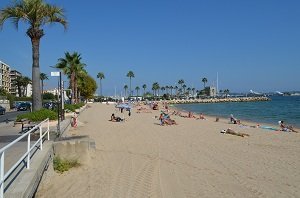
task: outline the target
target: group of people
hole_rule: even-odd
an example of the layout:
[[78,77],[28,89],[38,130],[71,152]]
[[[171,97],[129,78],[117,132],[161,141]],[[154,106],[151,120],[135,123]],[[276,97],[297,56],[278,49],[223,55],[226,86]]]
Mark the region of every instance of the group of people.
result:
[[[278,130],[288,132],[294,132],[298,133],[298,131],[296,131],[292,125],[286,125],[284,121],[278,121],[278,122],[280,129]],[[241,124],[240,120],[236,119],[233,115],[232,113],[230,116],[230,123],[237,124]],[[259,127],[259,124],[256,126]]]
[[[169,109],[167,104],[165,104],[164,107],[166,111],[161,111],[161,113],[159,117],[160,125],[177,125],[176,121],[170,118],[169,112],[168,114]],[[170,114],[173,115],[177,115],[181,117],[190,118],[194,118],[202,120],[206,120],[206,119],[202,113],[199,114],[199,118],[195,116],[192,112],[188,112],[188,114],[187,115],[183,115],[180,111],[174,111]],[[286,125],[284,121],[279,121],[280,131],[290,132],[294,132],[299,133],[290,125]],[[119,117],[115,116],[114,112],[111,116],[111,117],[110,121],[115,122],[120,122],[126,120]],[[235,124],[241,124],[241,121],[233,116],[233,114],[231,114],[230,117],[230,123]],[[158,104],[156,103],[151,103],[150,106],[151,109],[156,110],[158,109]],[[137,113],[139,113],[143,111],[150,111],[151,113],[150,109],[144,108],[145,107],[141,107],[136,110],[138,110]],[[128,112],[129,117],[131,114],[131,113],[130,109],[126,109]],[[120,108],[121,113],[123,113],[124,108]],[[218,120],[220,119],[218,118],[217,118]]]

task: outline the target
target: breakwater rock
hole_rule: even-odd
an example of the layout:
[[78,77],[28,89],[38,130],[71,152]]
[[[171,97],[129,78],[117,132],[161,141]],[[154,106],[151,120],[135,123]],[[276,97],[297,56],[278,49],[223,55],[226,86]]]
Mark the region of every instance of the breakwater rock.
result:
[[172,100],[167,102],[170,104],[184,104],[201,103],[216,103],[233,102],[249,102],[266,101],[270,101],[271,99],[267,97],[236,97],[232,98],[215,98],[201,99],[183,100]]

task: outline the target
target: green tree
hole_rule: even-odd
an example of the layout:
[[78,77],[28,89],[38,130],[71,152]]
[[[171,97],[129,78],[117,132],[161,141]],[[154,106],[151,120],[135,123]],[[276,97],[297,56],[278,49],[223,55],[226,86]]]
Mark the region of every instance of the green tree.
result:
[[82,78],[79,88],[81,93],[81,97],[82,95],[85,99],[89,99],[93,98],[93,96],[97,89],[97,84],[96,82],[91,76],[87,75],[83,75]]
[[189,86],[187,89],[188,95],[190,95],[191,88]]
[[181,91],[182,89],[182,87],[184,83],[184,80],[182,79],[181,78],[178,82],[178,83],[181,87]]
[[205,85],[207,82],[208,81],[207,78],[203,77],[205,78],[202,78],[202,82],[204,83],[204,88],[205,90]]
[[134,73],[131,71],[129,71],[126,76],[127,78],[128,76],[130,80],[130,84],[129,91],[130,91],[129,96],[131,96],[132,91],[131,93],[132,89],[131,91],[131,79],[135,77]]
[[182,86],[183,90],[183,94],[187,93],[186,92],[186,90],[185,90],[187,86],[185,84],[183,85]]
[[160,86],[158,82],[155,82],[154,84],[153,82],[152,89],[154,92],[155,97],[157,94],[159,97],[159,92]]
[[192,90],[193,96],[195,95],[195,88],[190,89]]
[[144,95],[145,95],[145,91],[147,87],[146,83],[145,85],[144,83],[142,87],[144,91]]
[[84,69],[82,69],[82,71],[81,69],[77,75],[77,96],[76,101],[77,103],[80,102],[81,96],[82,96],[81,94],[84,89],[84,84],[86,80],[88,74],[86,70]]
[[78,82],[77,82],[79,74],[82,72],[86,73],[84,69],[84,68],[86,65],[85,64],[81,62],[81,55],[76,52],[75,51],[72,55],[68,52],[65,53],[65,58],[62,58],[58,59],[58,62],[56,66],[55,67],[62,70],[65,75],[67,75],[70,80],[71,96],[71,102],[73,105],[78,98],[77,95],[77,90]]
[[172,96],[172,92],[174,88],[173,86],[169,86],[170,92],[171,97]]
[[139,96],[139,92],[140,88],[138,85],[135,89],[137,93],[137,96]]
[[227,98],[230,92],[230,90],[229,89],[225,89],[224,91],[223,89],[223,93],[224,93]]
[[176,86],[174,87],[176,94],[177,96],[178,94],[178,86]]
[[48,78],[47,74],[43,73],[40,73],[40,77],[42,90],[41,92],[43,95],[44,87],[44,80],[48,80]]
[[9,91],[7,91],[2,87],[0,87],[0,96],[7,96],[8,92]]
[[22,88],[23,88],[22,92],[22,96],[27,96],[27,90],[28,84],[30,84],[32,82],[30,78],[25,76],[24,76],[22,80]]
[[0,26],[2,27],[5,21],[10,19],[14,25],[18,28],[19,21],[22,21],[30,25],[26,33],[31,40],[32,46],[32,56],[33,60],[32,69],[32,80],[33,102],[33,109],[34,111],[38,110],[42,108],[42,103],[40,83],[40,77],[39,54],[40,40],[44,35],[44,31],[42,27],[49,24],[56,23],[62,24],[66,29],[67,25],[67,21],[65,20],[64,13],[63,9],[46,3],[42,0],[21,0],[17,1],[13,1],[12,5],[6,7],[0,10]]
[[124,95],[126,98],[127,94],[128,85],[124,85],[124,91],[125,91]]
[[22,91],[23,81],[23,77],[21,76],[17,76],[16,78],[12,80],[12,86],[16,86],[17,88],[18,96],[21,97],[22,97]]
[[161,89],[162,93],[163,94],[166,89],[163,85],[160,89]]
[[43,93],[43,95],[42,95],[44,100],[55,100],[55,95],[51,93]]
[[99,86],[100,94],[98,95],[102,96],[102,82],[101,84],[102,79],[105,79],[104,73],[100,72],[97,74],[97,78],[99,78]]

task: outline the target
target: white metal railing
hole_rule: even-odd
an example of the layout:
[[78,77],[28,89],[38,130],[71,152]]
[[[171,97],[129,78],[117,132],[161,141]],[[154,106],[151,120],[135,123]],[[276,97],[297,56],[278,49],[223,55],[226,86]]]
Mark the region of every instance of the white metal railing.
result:
[[[46,134],[47,136],[47,140],[49,140],[49,120],[47,117],[47,119],[38,124],[21,136],[12,142],[0,149],[0,198],[4,198],[4,183],[5,181],[13,172],[19,165],[22,161],[26,159],[27,164],[26,165],[27,169],[30,169],[30,164],[31,152],[39,143],[40,150],[44,149],[43,148],[43,139]],[[27,137],[27,150],[24,155],[21,156],[15,164],[13,164],[7,172],[4,172],[5,158],[5,152],[15,144],[21,140],[26,137]],[[31,133],[37,131],[35,130],[39,130],[39,138],[35,143],[31,145]],[[46,129],[43,133],[43,128],[47,128]],[[46,123],[46,127],[44,126]]]

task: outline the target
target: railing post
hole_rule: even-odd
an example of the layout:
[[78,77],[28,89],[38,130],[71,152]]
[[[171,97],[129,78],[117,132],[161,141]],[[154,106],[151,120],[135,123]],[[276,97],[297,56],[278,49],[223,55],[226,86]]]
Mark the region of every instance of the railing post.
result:
[[49,124],[49,119],[48,117],[47,124],[47,134],[48,140],[50,140],[49,131],[50,131]]
[[0,155],[0,181],[2,181],[2,183],[0,185],[0,198],[3,198],[4,196],[4,153],[3,151]]
[[43,150],[43,144],[42,131],[42,124],[39,128],[40,134],[40,139],[39,137],[40,141],[40,149]]
[[28,135],[28,140],[27,144],[28,142],[27,147],[27,154],[28,152],[27,157],[27,169],[30,169],[30,132]]

